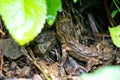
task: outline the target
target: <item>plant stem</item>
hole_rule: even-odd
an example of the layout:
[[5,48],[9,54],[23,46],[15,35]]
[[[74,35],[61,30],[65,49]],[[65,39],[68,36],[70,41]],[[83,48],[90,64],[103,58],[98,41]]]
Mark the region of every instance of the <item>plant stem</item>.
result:
[[115,1],[116,0],[113,0],[113,2],[117,8],[120,13],[120,8],[119,7]]

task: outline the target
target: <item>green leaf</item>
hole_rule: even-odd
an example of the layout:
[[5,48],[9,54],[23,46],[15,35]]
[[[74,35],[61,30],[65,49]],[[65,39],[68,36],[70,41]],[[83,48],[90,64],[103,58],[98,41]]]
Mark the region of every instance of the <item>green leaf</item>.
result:
[[43,27],[43,26],[45,22],[47,10],[46,5],[46,1],[44,0],[0,0],[0,13],[5,24],[7,29],[8,29],[9,32],[15,40],[17,42],[21,45],[23,45],[33,40],[40,32]]
[[109,27],[109,31],[112,38],[114,44],[118,47],[120,47],[120,25],[112,28]]
[[113,19],[119,11],[120,10],[113,10],[111,15],[112,17]]
[[53,24],[55,20],[57,15],[57,11],[61,11],[62,9],[62,5],[61,0],[47,0],[47,22],[50,26],[51,25]]
[[82,80],[120,80],[120,66],[105,66],[107,67],[103,67],[97,70],[92,73],[86,74],[84,74],[81,76]]
[[73,0],[74,4],[75,3],[79,0]]

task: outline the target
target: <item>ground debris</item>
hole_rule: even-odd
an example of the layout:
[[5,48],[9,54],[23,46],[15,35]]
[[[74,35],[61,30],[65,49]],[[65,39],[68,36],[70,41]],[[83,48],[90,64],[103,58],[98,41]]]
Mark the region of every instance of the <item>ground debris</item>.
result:
[[21,51],[20,52],[20,47],[12,38],[8,38],[6,39],[2,40],[4,41],[0,40],[0,46],[3,45],[4,45],[4,56],[5,56],[11,59],[16,59],[22,56],[23,55]]
[[[73,1],[67,0],[63,0],[63,10],[62,12],[58,14],[56,21],[52,28],[46,27],[49,25],[45,24],[45,27],[39,35],[31,42],[24,46],[20,46],[11,38],[5,37],[5,39],[1,39],[0,42],[0,50],[3,49],[4,55],[4,61],[2,73],[3,73],[3,79],[8,80],[46,80],[44,75],[43,72],[47,74],[48,78],[49,76],[51,80],[80,80],[80,76],[78,76],[84,73],[91,72],[92,72],[100,67],[108,65],[119,65],[120,63],[120,49],[116,47],[115,46],[112,41],[107,29],[109,24],[105,13],[103,4],[102,0],[94,1],[82,0],[78,0],[77,4],[72,2]],[[5,30],[0,29],[0,33]],[[41,71],[37,68],[39,67],[42,69]],[[28,57],[24,55],[26,55],[27,53]],[[37,66],[35,64],[36,62]],[[23,51],[21,50],[24,49]]]

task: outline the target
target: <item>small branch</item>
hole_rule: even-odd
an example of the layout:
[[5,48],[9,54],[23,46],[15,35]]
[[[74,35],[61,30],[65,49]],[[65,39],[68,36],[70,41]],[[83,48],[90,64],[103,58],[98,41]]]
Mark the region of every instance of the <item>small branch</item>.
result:
[[103,0],[104,2],[104,4],[106,12],[110,25],[113,27],[115,26],[115,23],[111,16],[110,11],[108,5],[108,1],[107,0]]
[[21,50],[28,59],[32,62],[33,62],[33,63],[43,74],[46,79],[47,80],[51,80],[44,71],[37,63],[36,60],[31,58],[28,53],[26,49],[22,47],[21,46]]

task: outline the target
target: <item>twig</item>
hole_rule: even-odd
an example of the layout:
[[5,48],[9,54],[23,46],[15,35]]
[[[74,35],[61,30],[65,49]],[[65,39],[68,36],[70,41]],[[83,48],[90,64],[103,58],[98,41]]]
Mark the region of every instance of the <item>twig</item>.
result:
[[46,79],[47,80],[51,80],[44,71],[37,63],[36,60],[31,58],[28,53],[26,49],[22,47],[21,46],[21,51],[25,53],[24,54],[32,63],[33,61],[33,63],[43,74]]
[[106,12],[109,22],[111,26],[111,27],[115,27],[115,23],[111,16],[110,11],[108,5],[108,1],[107,0],[103,0],[104,2],[104,4]]

